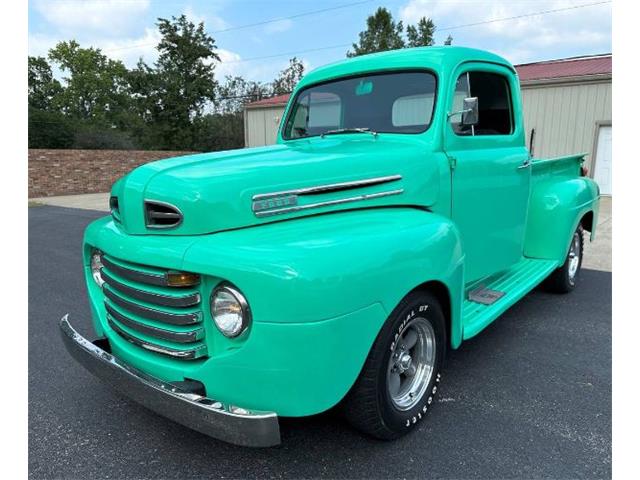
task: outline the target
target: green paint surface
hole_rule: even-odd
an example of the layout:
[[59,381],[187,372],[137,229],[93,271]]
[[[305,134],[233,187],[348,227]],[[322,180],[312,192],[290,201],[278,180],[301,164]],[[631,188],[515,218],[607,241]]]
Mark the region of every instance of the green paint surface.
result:
[[[295,90],[336,78],[372,72],[427,69],[437,76],[437,90],[432,125],[421,134],[349,134],[284,141],[279,135],[277,145],[167,159],[139,167],[115,183],[111,194],[119,198],[121,222],[106,217],[91,224],[85,234],[85,272],[96,335],[109,337],[115,355],[134,366],[166,380],[200,379],[211,397],[248,408],[274,411],[283,416],[301,416],[320,412],[334,406],[351,388],[384,321],[404,296],[415,288],[439,288],[449,313],[449,341],[452,348],[479,332],[562,263],[573,231],[586,214],[597,217],[599,190],[593,181],[578,174],[582,155],[533,162],[528,168],[517,168],[528,161],[518,80],[509,62],[488,52],[456,47],[428,47],[357,57],[320,68],[306,75]],[[192,361],[175,360],[142,349],[123,340],[107,324],[103,293],[90,276],[89,257],[93,247],[124,263],[199,273],[203,278],[199,287],[207,358]],[[513,127],[512,134],[463,137],[454,134],[446,116],[452,107],[457,76],[469,70],[499,73],[508,80],[512,93]],[[402,177],[392,182],[298,198],[298,206],[330,201],[327,206],[260,218],[252,210],[254,195],[396,175]],[[254,319],[248,331],[236,339],[225,338],[214,326],[209,309],[210,292],[222,281],[233,283],[248,298]],[[159,231],[145,227],[144,200],[168,202],[184,213],[184,220],[177,228]],[[480,309],[465,300],[465,291],[483,281],[511,289],[504,301],[494,308]],[[340,204],[341,198],[374,195],[364,200]],[[403,191],[391,196],[375,196],[390,190]]]

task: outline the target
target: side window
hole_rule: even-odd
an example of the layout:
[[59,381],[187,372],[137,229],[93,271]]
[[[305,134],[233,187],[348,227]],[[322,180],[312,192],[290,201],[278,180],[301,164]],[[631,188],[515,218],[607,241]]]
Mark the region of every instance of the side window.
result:
[[[511,97],[508,81],[504,76],[498,74],[485,72],[469,72],[461,75],[458,79],[454,96],[454,103],[451,111],[457,111],[462,110],[462,102],[465,96],[478,97],[479,116],[478,122],[473,129],[461,125],[461,115],[451,117],[452,126],[458,135],[507,135],[513,132],[513,117]],[[469,92],[469,94],[463,96],[463,92]]]

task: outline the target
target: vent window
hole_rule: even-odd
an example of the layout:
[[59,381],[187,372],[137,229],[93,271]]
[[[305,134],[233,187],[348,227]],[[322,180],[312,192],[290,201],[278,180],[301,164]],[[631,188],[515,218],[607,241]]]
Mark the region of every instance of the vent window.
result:
[[163,202],[145,201],[145,215],[147,228],[156,229],[165,229],[174,228],[181,224],[183,218],[182,214],[178,208],[172,205]]

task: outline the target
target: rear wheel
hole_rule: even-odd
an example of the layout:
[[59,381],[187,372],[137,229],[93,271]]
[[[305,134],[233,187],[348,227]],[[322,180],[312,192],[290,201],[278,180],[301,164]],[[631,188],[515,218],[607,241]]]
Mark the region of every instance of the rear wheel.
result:
[[395,439],[411,431],[419,421],[423,419],[433,402],[441,377],[440,371],[444,360],[446,345],[445,319],[437,299],[429,293],[415,292],[410,294],[399,304],[386,321],[373,346],[357,381],[342,403],[342,407],[348,421],[361,431],[381,439]]
[[545,283],[548,290],[558,293],[570,293],[575,287],[578,279],[582,264],[584,243],[583,236],[583,228],[580,224],[572,237],[571,242],[567,256],[563,265],[554,271],[548,278]]

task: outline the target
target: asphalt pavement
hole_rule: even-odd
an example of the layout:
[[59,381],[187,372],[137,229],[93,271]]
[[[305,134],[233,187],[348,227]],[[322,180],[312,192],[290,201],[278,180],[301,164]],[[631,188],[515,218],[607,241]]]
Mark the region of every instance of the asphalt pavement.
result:
[[122,397],[90,375],[67,355],[57,331],[58,320],[66,313],[82,334],[92,338],[88,302],[81,272],[81,243],[84,226],[104,212],[46,206],[29,208],[29,477],[39,478],[436,478],[611,478],[611,273],[583,269],[577,290],[568,295],[555,295],[536,289],[475,338],[449,353],[437,404],[415,432],[395,442],[378,441],[359,434],[333,412],[302,419],[282,419],[282,446],[268,449],[249,449],[221,443],[163,418]]

